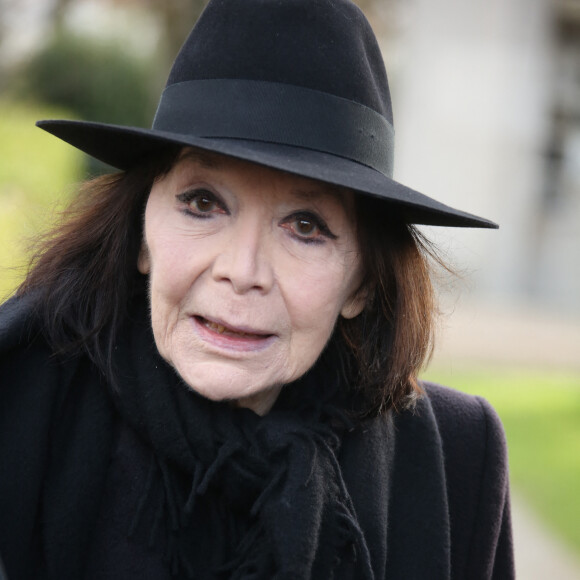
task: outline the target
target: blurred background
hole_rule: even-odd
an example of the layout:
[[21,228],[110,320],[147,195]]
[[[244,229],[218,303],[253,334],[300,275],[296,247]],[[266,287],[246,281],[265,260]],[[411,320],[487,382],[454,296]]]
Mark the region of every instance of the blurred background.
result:
[[[441,230],[425,228],[459,276],[440,276],[442,317],[434,357],[423,377],[487,397],[502,417],[508,438],[515,513],[517,567],[520,578],[580,579],[580,247],[580,0],[359,0],[381,42],[391,86],[397,138],[395,178],[446,203],[499,222],[500,231]],[[0,300],[10,295],[25,271],[28,245],[33,236],[49,227],[80,181],[107,169],[33,127],[40,118],[75,118],[149,127],[171,63],[206,1],[193,0],[0,0]]]

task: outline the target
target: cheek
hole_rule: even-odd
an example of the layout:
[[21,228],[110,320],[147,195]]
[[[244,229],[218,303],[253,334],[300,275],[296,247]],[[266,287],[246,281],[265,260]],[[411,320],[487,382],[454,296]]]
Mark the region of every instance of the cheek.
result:
[[285,288],[285,303],[292,330],[286,358],[283,365],[289,375],[284,382],[297,379],[312,367],[324,349],[333,331],[340,309],[340,299],[334,277],[317,275],[310,272],[303,273],[302,277],[293,284],[287,284]]
[[[190,239],[173,228],[164,227],[165,224],[151,220],[149,227],[146,232],[150,270],[149,275],[149,284],[152,328],[159,351],[166,358],[170,358],[171,346],[174,339],[173,332],[188,303],[188,298],[195,280],[201,275],[204,267],[196,257],[204,254],[200,251],[192,251]],[[196,246],[201,243],[196,240]]]
[[166,302],[173,302],[180,299],[187,291],[188,285],[188,271],[191,270],[183,258],[188,255],[181,251],[175,240],[167,239],[162,237],[149,244],[150,278],[151,292],[152,298]]
[[192,285],[193,270],[173,251],[164,252],[158,247],[156,252],[151,251],[151,269],[149,280],[149,285],[152,329],[156,344],[160,353],[168,362],[173,363],[176,337],[176,329],[186,310],[189,295]]
[[152,196],[147,207],[145,218],[146,222],[145,237],[147,247],[152,301],[154,306],[156,300],[160,302],[173,303],[181,301],[188,292],[193,280],[198,277],[204,266],[200,258],[208,254],[203,247],[205,240],[192,237],[191,232],[185,230],[180,222],[180,216],[165,204],[161,204],[157,198]]
[[285,302],[295,331],[302,333],[305,337],[310,336],[316,337],[324,342],[329,336],[346,299],[348,290],[348,273],[346,268],[340,260],[334,267],[329,267],[329,260],[304,265],[285,277],[286,282],[283,287]]

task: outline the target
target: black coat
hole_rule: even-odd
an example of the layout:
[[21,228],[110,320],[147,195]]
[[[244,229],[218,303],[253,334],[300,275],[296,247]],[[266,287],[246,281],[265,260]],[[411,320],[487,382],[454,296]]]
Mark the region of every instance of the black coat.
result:
[[[447,573],[425,573],[426,562],[445,562],[454,579],[514,578],[510,518],[506,446],[500,420],[486,401],[440,386],[424,383],[425,395],[414,410],[374,420],[345,438],[340,458],[344,478],[369,544],[377,577],[400,579],[443,578]],[[86,377],[97,372],[86,359],[63,360],[55,358],[40,335],[32,333],[25,322],[26,309],[13,301],[0,308],[0,552],[10,580],[36,577],[63,578],[82,577],[90,554],[120,420],[112,405],[85,392]],[[75,492],[63,498],[59,490],[59,481],[70,464],[75,465]],[[370,449],[381,449],[380,433],[389,433],[392,440],[383,444],[388,460]],[[60,449],[65,448],[75,461],[61,464]],[[66,537],[58,538],[53,530],[67,530]],[[90,407],[91,422],[80,421]]]

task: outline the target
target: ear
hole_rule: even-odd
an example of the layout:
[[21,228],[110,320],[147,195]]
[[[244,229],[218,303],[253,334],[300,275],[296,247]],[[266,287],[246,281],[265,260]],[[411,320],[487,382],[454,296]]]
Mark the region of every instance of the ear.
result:
[[140,249],[137,264],[137,268],[141,274],[149,274],[151,269],[150,256],[149,251],[145,242],[143,241]]
[[360,287],[353,295],[347,299],[340,312],[341,316],[346,319],[353,319],[361,313],[365,306],[367,298],[367,291],[365,287]]

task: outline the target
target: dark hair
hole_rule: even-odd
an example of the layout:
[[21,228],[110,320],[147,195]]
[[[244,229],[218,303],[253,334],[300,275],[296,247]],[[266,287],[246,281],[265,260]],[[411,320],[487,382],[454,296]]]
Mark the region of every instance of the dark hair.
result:
[[[127,171],[99,177],[85,183],[55,229],[41,238],[32,259],[28,275],[18,290],[18,294],[34,291],[46,338],[57,353],[73,354],[84,351],[110,380],[114,380],[111,352],[118,331],[126,316],[132,295],[141,276],[136,269],[142,236],[144,206],[154,180],[170,170],[180,150],[169,147],[162,155],[155,155]],[[392,408],[406,408],[421,390],[415,377],[431,351],[435,306],[430,271],[431,248],[413,226],[406,224],[387,203],[364,195],[357,195],[356,201],[358,242],[362,250],[364,274],[362,288],[367,298],[363,312],[351,320],[340,318],[333,337],[346,348],[355,364],[349,366],[349,380],[362,396],[362,413],[374,415]]]
[[32,256],[28,275],[17,290],[18,295],[34,291],[38,311],[46,338],[57,354],[74,354],[83,350],[109,379],[114,376],[111,354],[116,335],[127,313],[129,302],[135,286],[137,261],[142,237],[142,216],[148,195],[155,179],[169,171],[177,155],[177,150],[171,148],[162,153],[147,159],[129,171],[100,176],[85,182],[72,202],[62,214],[57,226],[37,240]]
[[362,254],[364,278],[361,285],[365,296],[365,307],[359,316],[351,319],[339,318],[338,328],[344,341],[352,351],[355,360],[354,383],[364,396],[367,414],[379,414],[391,408],[403,409],[411,405],[422,391],[417,381],[418,372],[429,359],[432,351],[436,308],[435,294],[432,282],[432,265],[437,264],[448,270],[433,247],[415,227],[406,223],[394,207],[381,200],[360,194],[356,199],[358,243]]

